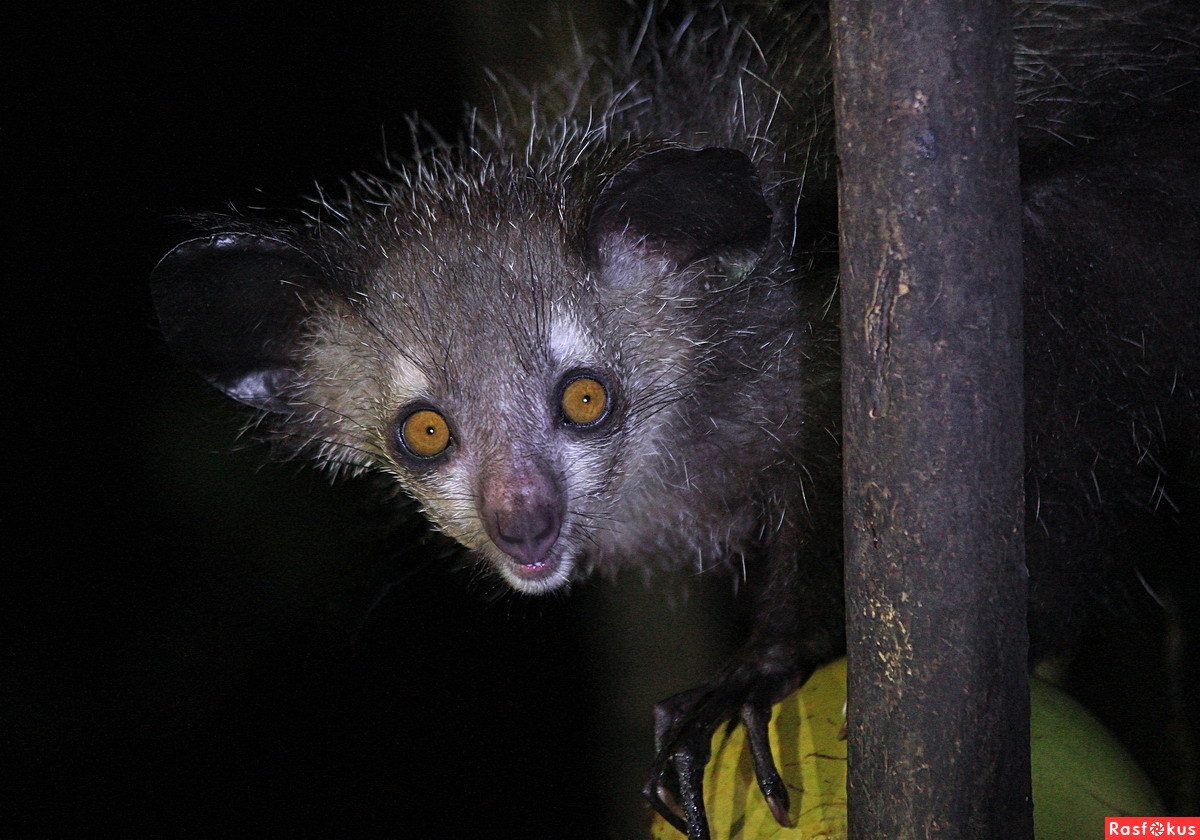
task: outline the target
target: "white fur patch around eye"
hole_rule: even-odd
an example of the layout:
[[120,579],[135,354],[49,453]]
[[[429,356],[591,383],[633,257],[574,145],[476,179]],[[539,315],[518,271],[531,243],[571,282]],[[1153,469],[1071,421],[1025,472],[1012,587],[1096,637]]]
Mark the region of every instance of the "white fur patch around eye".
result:
[[402,356],[395,356],[390,361],[391,392],[397,404],[401,404],[429,393],[430,383],[424,371],[417,365]]
[[551,313],[550,336],[550,349],[554,360],[562,367],[582,364],[595,357],[598,349],[593,339],[582,327],[574,316],[556,307]]

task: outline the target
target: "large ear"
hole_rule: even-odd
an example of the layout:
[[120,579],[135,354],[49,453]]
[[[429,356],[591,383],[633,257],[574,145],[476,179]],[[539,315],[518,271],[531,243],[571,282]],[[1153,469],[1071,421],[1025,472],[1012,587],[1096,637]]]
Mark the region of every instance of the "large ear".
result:
[[587,229],[588,256],[606,273],[619,277],[642,273],[647,269],[676,270],[701,259],[719,258],[748,270],[762,257],[770,231],[771,213],[752,163],[741,151],[715,147],[697,150],[674,148],[648,153],[627,165],[604,186],[592,209]]
[[263,235],[246,233],[220,233],[184,242],[167,254],[154,269],[151,280],[152,296],[167,343],[178,356],[216,387],[239,401],[267,410],[286,411],[288,387],[296,381],[302,360],[298,348],[299,329],[307,310],[302,300],[322,271],[315,262],[293,245]]

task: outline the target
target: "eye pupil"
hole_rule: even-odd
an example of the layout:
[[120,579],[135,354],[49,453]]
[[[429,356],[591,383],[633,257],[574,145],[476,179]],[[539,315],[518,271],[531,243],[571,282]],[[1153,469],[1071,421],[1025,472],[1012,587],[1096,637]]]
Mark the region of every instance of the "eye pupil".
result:
[[588,427],[598,424],[606,415],[608,399],[605,387],[599,380],[585,376],[581,376],[567,382],[563,387],[561,398],[561,410],[565,422],[578,427]]
[[442,415],[433,409],[418,409],[410,414],[403,422],[400,436],[404,449],[413,456],[426,459],[438,456],[448,448],[450,441],[450,433],[448,423]]

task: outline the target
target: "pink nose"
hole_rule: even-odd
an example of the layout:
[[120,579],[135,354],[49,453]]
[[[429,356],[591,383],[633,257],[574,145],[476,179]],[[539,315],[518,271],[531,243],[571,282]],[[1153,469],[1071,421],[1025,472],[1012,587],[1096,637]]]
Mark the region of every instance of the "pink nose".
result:
[[561,516],[557,505],[545,500],[539,500],[509,509],[498,509],[485,518],[489,536],[499,548],[522,565],[533,566],[544,562],[558,537],[561,525]]
[[514,457],[489,475],[480,488],[480,516],[490,538],[497,547],[520,565],[528,567],[540,566],[549,560],[551,551],[559,536],[564,517],[565,503],[558,479],[552,469],[535,457]]

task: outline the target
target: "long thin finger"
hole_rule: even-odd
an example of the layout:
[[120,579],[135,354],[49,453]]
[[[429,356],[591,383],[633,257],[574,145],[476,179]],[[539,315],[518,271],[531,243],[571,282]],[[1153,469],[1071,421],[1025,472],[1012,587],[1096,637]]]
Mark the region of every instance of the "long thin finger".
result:
[[680,802],[687,825],[687,835],[690,840],[709,840],[710,836],[703,796],[703,774],[708,756],[708,749],[702,750],[699,756],[694,751],[685,749],[675,754],[673,761],[679,782]]
[[775,764],[769,741],[768,726],[771,712],[770,707],[747,703],[740,708],[739,716],[745,728],[747,740],[750,749],[755,775],[760,789],[774,818],[781,826],[791,828],[793,823],[788,813],[790,798],[782,778]]

